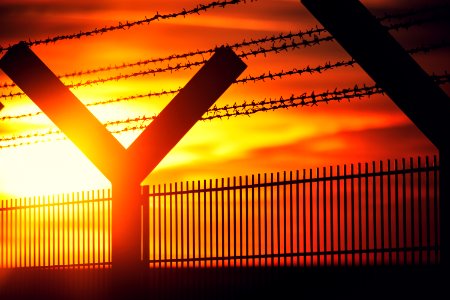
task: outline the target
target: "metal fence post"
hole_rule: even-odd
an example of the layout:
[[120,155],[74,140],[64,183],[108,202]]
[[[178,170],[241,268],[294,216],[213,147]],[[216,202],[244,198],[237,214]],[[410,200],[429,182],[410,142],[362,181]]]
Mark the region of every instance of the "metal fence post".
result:
[[142,221],[142,228],[141,226],[142,232],[142,255],[141,257],[144,265],[148,265],[150,259],[149,254],[149,223],[150,225],[149,216],[149,185],[144,185],[146,186],[142,186],[141,193],[142,205],[141,203]]
[[445,130],[448,126],[448,114],[450,110],[450,100],[448,96],[388,32],[359,0],[300,0],[304,5],[335,38],[338,43],[353,57],[364,70],[386,93],[395,103],[427,137],[439,150],[441,158],[440,205],[440,234],[441,262],[442,266],[450,266],[449,232],[450,222],[447,216],[449,212],[447,201],[448,201],[448,147],[448,134]]

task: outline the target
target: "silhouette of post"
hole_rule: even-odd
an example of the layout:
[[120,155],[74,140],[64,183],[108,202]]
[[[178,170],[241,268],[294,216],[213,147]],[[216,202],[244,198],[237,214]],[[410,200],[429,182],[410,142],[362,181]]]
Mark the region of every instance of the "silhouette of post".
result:
[[134,142],[128,149],[124,148],[52,72],[28,47],[25,43],[19,43],[11,48],[0,61],[0,67],[42,110],[112,183],[112,255],[113,269],[125,282],[121,284],[126,287],[127,283],[135,279],[132,272],[137,273],[144,265],[141,259],[141,210],[142,200],[140,184],[167,154],[246,68],[245,64],[239,59],[229,47],[218,48],[215,53]]
[[376,83],[413,122],[439,150],[440,156],[440,236],[441,266],[449,266],[450,262],[450,205],[449,201],[450,165],[450,152],[448,146],[448,115],[450,111],[450,101],[448,96],[412,58],[364,6],[357,0],[300,0],[304,5],[335,38],[340,45],[350,54]]

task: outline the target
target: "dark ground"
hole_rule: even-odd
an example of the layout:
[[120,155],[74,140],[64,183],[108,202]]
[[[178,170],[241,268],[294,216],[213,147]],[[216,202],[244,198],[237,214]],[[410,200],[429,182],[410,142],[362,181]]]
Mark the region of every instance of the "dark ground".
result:
[[446,272],[436,266],[416,267],[363,267],[341,268],[230,268],[206,269],[154,269],[148,270],[138,278],[133,279],[128,276],[114,279],[110,270],[96,271],[71,271],[67,270],[53,271],[15,271],[0,275],[0,299],[81,299],[85,300],[94,299],[322,299],[326,298],[339,299],[450,299],[450,278]]

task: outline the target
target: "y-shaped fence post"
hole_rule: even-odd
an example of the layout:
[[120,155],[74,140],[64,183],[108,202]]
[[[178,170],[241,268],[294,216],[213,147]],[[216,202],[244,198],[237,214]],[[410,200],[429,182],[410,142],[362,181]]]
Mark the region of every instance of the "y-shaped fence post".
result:
[[445,267],[450,266],[450,173],[450,152],[448,146],[448,134],[450,106],[449,97],[413,59],[364,6],[357,0],[300,0],[304,5],[330,33],[334,36],[336,40],[358,63],[376,83],[429,139],[439,150],[440,158],[440,239],[441,265]]
[[139,185],[167,154],[202,116],[207,110],[226,90],[244,70],[246,66],[229,47],[218,48],[215,53],[134,142],[128,149],[124,148],[52,72],[28,47],[24,42],[12,47],[0,61],[0,67],[41,109],[91,161],[112,183],[112,259],[114,272],[129,281],[146,263],[141,261],[141,209],[142,199]]

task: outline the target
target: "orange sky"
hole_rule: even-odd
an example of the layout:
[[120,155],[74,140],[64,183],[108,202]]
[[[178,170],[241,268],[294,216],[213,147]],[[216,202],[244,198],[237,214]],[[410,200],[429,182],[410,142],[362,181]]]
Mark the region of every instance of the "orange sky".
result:
[[[375,96],[347,102],[258,113],[249,117],[243,116],[222,120],[199,122],[171,152],[143,183],[148,184],[290,170],[383,159],[436,154],[436,149],[386,96]],[[256,2],[216,9],[197,15],[163,21],[97,36],[31,48],[56,74],[60,74],[181,53],[283,33],[309,29],[318,23],[297,0],[261,0]],[[123,1],[2,0],[0,4],[0,45],[4,46],[20,41],[76,32],[152,16],[157,12],[163,14],[191,8],[200,2],[190,0],[154,1],[135,0]],[[74,191],[109,187],[109,183],[70,141],[53,141],[29,146],[0,149],[0,198]],[[372,80],[357,66],[325,72],[318,75],[296,75],[273,81],[233,85],[217,102],[218,106],[275,97],[352,87],[356,84],[373,84]],[[83,103],[175,88],[184,85],[199,68],[184,71],[137,77],[72,90]],[[335,42],[327,42],[320,46],[245,59],[248,68],[241,77],[322,64],[350,58]],[[102,121],[119,120],[158,113],[174,96],[147,98],[110,105],[90,107],[91,111]],[[449,28],[448,23],[430,24],[393,33],[406,49],[445,40]],[[0,138],[55,127],[43,116],[13,121],[0,121]],[[401,11],[444,2],[418,0],[387,1],[365,0],[365,4],[378,16],[388,12]],[[449,69],[448,48],[413,56],[428,73],[442,74]],[[0,113],[0,117],[38,111],[37,107],[27,97],[20,99],[0,99],[5,107]],[[134,72],[167,65],[163,63],[62,80],[68,84],[75,82]],[[125,145],[129,145],[139,132],[115,136]],[[0,71],[0,83],[11,82],[4,73]],[[18,89],[1,89],[0,93],[8,93]],[[169,64],[183,63],[187,60],[178,60]]]

